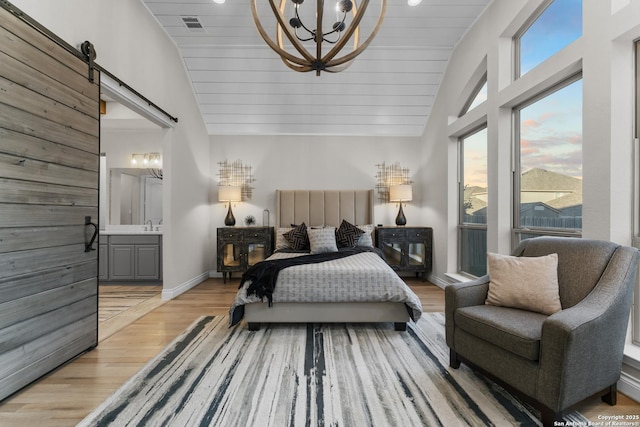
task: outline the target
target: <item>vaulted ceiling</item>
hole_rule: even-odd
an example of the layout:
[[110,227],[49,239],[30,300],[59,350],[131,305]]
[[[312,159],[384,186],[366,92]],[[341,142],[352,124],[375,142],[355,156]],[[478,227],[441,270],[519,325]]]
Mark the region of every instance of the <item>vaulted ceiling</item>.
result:
[[[397,136],[418,136],[422,134],[450,56],[457,42],[492,0],[424,0],[417,6],[409,6],[405,0],[388,0],[387,12],[376,38],[348,69],[339,73],[299,73],[286,67],[275,52],[270,49],[258,34],[251,15],[250,0],[228,0],[221,5],[210,0],[141,0],[176,43],[183,57],[209,134],[226,135],[267,134]],[[266,31],[275,38],[274,19],[267,8],[268,0],[258,0],[264,3],[259,10]],[[374,25],[379,9],[379,0],[372,0],[363,23],[363,33]],[[188,29],[184,17],[197,19],[202,28]],[[315,8],[315,2],[308,0],[304,7]]]

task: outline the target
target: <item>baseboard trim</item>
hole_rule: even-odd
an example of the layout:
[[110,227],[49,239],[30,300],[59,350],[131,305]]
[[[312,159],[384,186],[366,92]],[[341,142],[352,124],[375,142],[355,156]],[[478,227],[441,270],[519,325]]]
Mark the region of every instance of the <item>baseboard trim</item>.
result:
[[169,289],[163,289],[162,294],[162,300],[168,300],[172,299],[194,287],[201,283],[209,278],[209,270],[181,284],[176,287]]
[[433,283],[434,284],[440,288],[443,289],[448,285],[452,282],[450,282],[442,279],[432,274],[428,277],[429,282]]
[[625,371],[625,364],[623,363],[621,375],[620,379],[618,382],[618,391],[624,394],[636,402],[640,402],[640,380],[629,373]]

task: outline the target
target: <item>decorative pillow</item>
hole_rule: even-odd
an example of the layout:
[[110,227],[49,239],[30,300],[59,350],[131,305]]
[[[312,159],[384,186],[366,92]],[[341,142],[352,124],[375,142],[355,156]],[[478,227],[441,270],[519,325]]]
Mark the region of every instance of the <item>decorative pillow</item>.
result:
[[335,239],[339,247],[354,247],[362,234],[364,234],[364,231],[352,224],[345,220],[342,220],[340,227],[335,231]]
[[336,242],[336,231],[334,227],[328,227],[317,229],[313,228],[307,230],[311,254],[331,252],[337,252],[338,248]]
[[283,235],[289,232],[294,229],[290,227],[280,227],[282,228],[278,228],[276,234],[275,251],[286,249],[290,249],[292,247],[291,246],[285,236]]
[[373,247],[373,240],[372,235],[374,228],[374,224],[369,224],[367,225],[362,225],[356,226],[360,229],[364,231],[364,232],[359,238],[357,242],[357,246],[362,246]]
[[549,315],[561,310],[557,272],[558,256],[554,253],[546,256],[536,257],[518,257],[487,253],[488,269],[490,280],[486,304],[490,305],[510,307],[536,312]]
[[309,241],[307,233],[307,228],[304,222],[299,225],[288,232],[284,234],[285,239],[287,240],[291,247],[293,249],[297,251],[309,251]]

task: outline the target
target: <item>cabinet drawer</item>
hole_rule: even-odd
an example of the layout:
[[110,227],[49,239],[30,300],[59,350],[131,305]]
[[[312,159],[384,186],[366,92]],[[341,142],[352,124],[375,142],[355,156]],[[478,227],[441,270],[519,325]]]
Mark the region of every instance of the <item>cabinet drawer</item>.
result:
[[109,239],[110,244],[160,244],[160,235],[111,235]]
[[272,229],[268,227],[250,227],[238,228],[231,227],[227,228],[217,228],[218,238],[227,240],[242,239],[264,239],[271,236]]
[[407,233],[405,232],[408,230],[402,229],[379,229],[377,235],[380,240],[395,239],[404,239]]
[[429,232],[425,230],[406,230],[407,238],[413,241],[419,240],[423,240],[429,237]]
[[245,239],[253,241],[258,240],[263,241],[266,239],[271,237],[270,232],[271,234],[271,229],[267,229],[259,228],[261,229],[249,230],[245,230],[244,233],[244,237]]
[[238,229],[232,228],[218,228],[217,231],[218,238],[231,239],[238,239],[242,237],[242,231]]

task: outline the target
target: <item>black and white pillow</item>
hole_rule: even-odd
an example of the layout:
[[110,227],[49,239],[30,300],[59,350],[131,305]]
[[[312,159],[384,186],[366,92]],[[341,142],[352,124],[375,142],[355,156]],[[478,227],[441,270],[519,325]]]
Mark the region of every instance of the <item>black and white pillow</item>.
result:
[[276,232],[275,251],[278,251],[287,249],[291,249],[291,246],[288,241],[285,237],[285,234],[293,230],[293,227],[279,227]]
[[335,234],[335,238],[339,247],[354,247],[359,240],[360,236],[364,234],[363,230],[359,228],[345,220],[342,220],[340,227],[336,230]]
[[294,228],[290,231],[284,234],[285,239],[289,242],[291,248],[297,251],[308,251],[310,248],[309,240],[307,232],[307,228],[304,222]]

